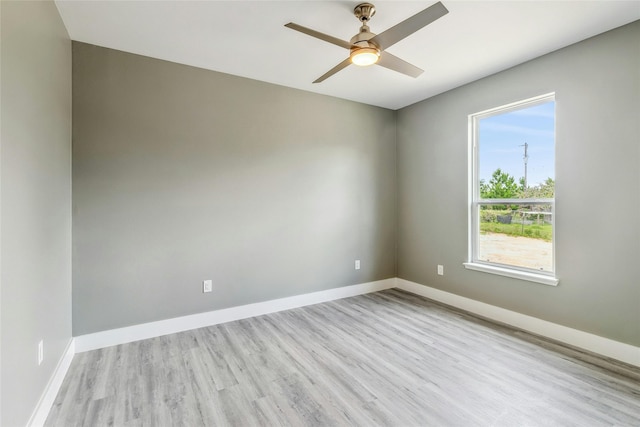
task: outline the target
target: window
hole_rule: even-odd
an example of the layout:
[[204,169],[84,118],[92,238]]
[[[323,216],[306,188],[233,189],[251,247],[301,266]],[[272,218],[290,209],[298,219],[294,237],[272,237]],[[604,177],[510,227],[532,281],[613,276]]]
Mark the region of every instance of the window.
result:
[[554,246],[555,189],[555,94],[549,94],[481,112],[469,116],[471,161],[470,167],[469,262],[464,264],[468,268],[556,286]]

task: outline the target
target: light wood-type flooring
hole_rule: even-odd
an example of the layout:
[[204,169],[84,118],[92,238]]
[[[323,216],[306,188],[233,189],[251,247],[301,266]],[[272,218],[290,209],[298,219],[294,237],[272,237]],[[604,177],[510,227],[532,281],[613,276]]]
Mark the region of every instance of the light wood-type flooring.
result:
[[609,363],[616,371],[597,366],[607,362],[505,326],[498,325],[402,291],[389,290],[107,348],[76,355],[47,420],[46,426],[280,426],[612,426],[640,426],[640,370],[621,364]]

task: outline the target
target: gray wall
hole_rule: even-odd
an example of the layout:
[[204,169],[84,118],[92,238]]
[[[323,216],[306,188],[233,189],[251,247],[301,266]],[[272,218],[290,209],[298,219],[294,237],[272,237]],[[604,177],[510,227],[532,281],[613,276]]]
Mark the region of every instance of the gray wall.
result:
[[[2,234],[0,253],[2,262],[1,277],[1,383],[2,391],[0,424],[4,426],[26,425],[71,338],[71,43],[53,2],[15,2],[1,1],[1,103],[0,162],[1,205],[0,214]],[[44,338],[44,364],[37,366],[37,343]]]
[[[73,245],[73,331],[76,335],[348,285],[395,277],[395,206],[395,112],[154,59],[73,42]],[[214,279],[214,293],[202,294],[203,279]],[[354,259],[362,260],[362,270],[354,271]]]
[[[640,270],[637,265],[640,252],[640,102],[640,22],[636,22],[430,99],[400,110],[397,117],[398,139],[398,214],[399,218],[398,277],[633,345],[640,345]],[[467,258],[468,149],[467,118],[469,114],[552,91],[556,92],[557,131],[556,136],[556,255],[559,286],[553,287],[467,270],[461,265]],[[444,264],[445,276],[436,276],[436,264]]]

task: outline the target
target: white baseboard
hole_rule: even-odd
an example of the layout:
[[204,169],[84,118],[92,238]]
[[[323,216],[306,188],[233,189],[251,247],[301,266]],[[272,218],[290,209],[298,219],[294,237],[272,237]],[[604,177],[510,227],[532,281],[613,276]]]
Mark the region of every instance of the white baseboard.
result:
[[329,301],[378,291],[395,287],[500,322],[595,353],[640,367],[640,348],[582,331],[450,293],[399,278],[391,278],[378,281],[337,288],[306,294],[218,310],[94,333],[75,337],[75,352],[78,353],[204,327]]
[[262,315],[285,310],[378,291],[395,287],[395,277],[382,280],[337,288],[284,298],[218,310],[148,323],[83,335],[75,337],[75,348],[78,353],[165,335]]
[[75,353],[75,342],[72,337],[69,342],[62,357],[59,361],[57,366],[44,391],[31,417],[27,424],[30,427],[38,427],[43,426],[56,398],[61,386],[70,366]]
[[398,288],[478,315],[522,329],[526,331],[562,342],[597,354],[615,359],[632,365],[640,367],[640,348],[582,331],[574,329],[537,318],[481,302],[403,279],[397,278],[396,282]]

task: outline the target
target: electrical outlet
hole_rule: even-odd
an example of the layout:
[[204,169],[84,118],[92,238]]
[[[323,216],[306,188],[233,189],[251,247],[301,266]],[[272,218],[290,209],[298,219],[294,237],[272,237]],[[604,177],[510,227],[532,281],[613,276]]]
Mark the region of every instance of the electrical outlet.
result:
[[444,275],[444,270],[443,265],[438,265],[437,268],[437,274],[440,275]]
[[207,293],[212,292],[212,286],[213,288],[212,280],[204,280],[203,283],[203,293]]
[[355,270],[359,270],[360,268],[360,260],[355,260]]
[[44,345],[43,340],[40,340],[38,344],[38,365],[41,365],[43,361],[44,357]]

